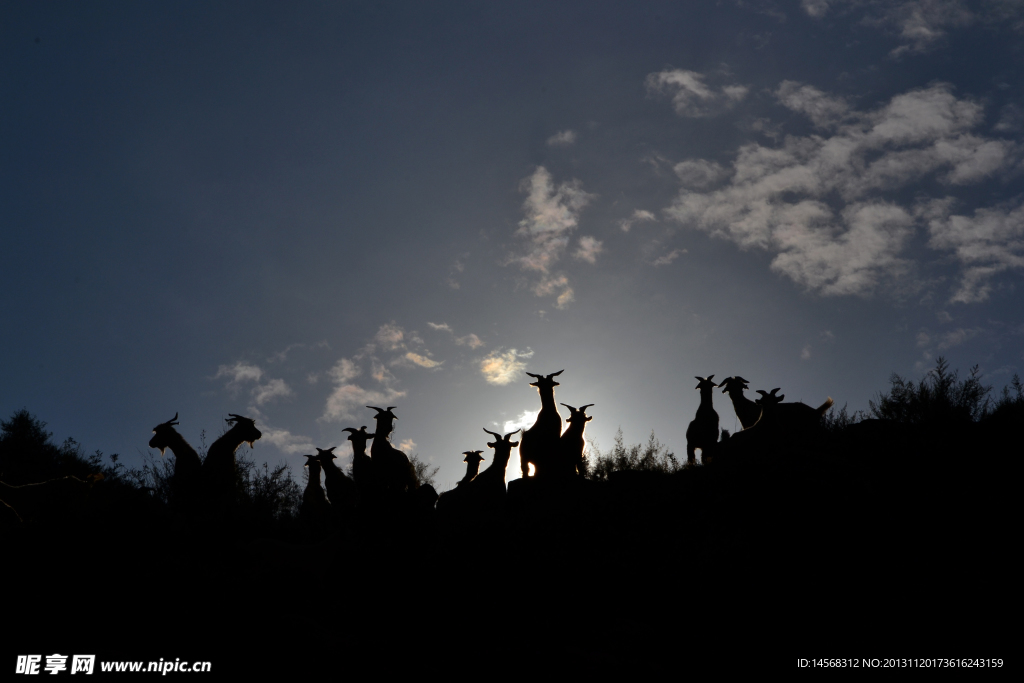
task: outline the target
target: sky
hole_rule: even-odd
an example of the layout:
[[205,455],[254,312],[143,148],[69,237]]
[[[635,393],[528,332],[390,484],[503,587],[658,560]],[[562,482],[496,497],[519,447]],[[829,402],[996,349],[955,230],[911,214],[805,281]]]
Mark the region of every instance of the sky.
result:
[[[1017,289],[1024,273],[1024,4],[1010,0],[804,0],[800,1],[391,3],[375,2],[3,3],[0,7],[0,358],[0,417],[26,407],[55,433],[141,466],[153,426],[179,413],[180,433],[196,446],[222,433],[229,412],[253,417],[264,434],[251,455],[258,462],[288,462],[297,476],[315,446],[350,454],[344,427],[374,426],[367,405],[396,406],[395,444],[436,467],[439,491],[463,477],[462,451],[487,450],[484,429],[505,432],[527,425],[541,403],[526,374],[562,371],[556,401],[591,407],[587,435],[606,451],[620,427],[628,444],[656,437],[679,455],[699,401],[695,376],[744,376],[753,390],[779,387],[787,399],[864,410],[894,372],[917,380],[943,355],[962,375],[978,364],[986,382],[1000,389],[1024,364],[1024,312]],[[726,395],[715,393],[722,428],[739,427]]]

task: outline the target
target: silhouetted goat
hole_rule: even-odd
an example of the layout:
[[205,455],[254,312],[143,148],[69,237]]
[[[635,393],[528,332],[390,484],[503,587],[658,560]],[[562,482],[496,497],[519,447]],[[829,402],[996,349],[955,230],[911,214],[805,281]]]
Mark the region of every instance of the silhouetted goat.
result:
[[348,441],[352,443],[353,456],[352,475],[361,499],[365,499],[372,494],[374,488],[372,462],[370,456],[365,453],[367,440],[374,438],[375,434],[366,432],[366,426],[362,426],[359,430],[350,427],[343,430],[349,432]]
[[332,506],[336,513],[340,514],[355,507],[357,503],[358,495],[354,482],[340,470],[334,462],[337,457],[333,452],[336,446],[325,450],[318,448],[316,458],[319,462],[324,474],[326,492]]
[[320,483],[321,463],[317,455],[305,455],[308,480],[303,494],[300,512],[307,517],[314,519],[324,518],[330,512],[331,506]]
[[557,472],[559,477],[570,478],[585,475],[586,468],[583,462],[585,446],[584,432],[586,423],[592,420],[593,416],[587,416],[585,410],[595,404],[588,404],[577,409],[567,404],[561,403],[570,410],[570,415],[567,421],[568,425],[559,440],[559,447],[557,463]]
[[819,426],[821,419],[834,402],[830,396],[819,408],[813,408],[801,402],[783,403],[784,395],[775,395],[781,388],[774,388],[770,393],[762,390],[756,390],[762,397],[755,402],[763,408],[762,416],[757,425],[763,424],[763,428],[781,431],[805,430]]
[[461,507],[463,500],[470,495],[468,484],[473,481],[479,472],[480,462],[484,459],[481,455],[482,451],[468,451],[463,453],[465,456],[464,461],[467,465],[467,471],[463,479],[456,483],[456,488],[442,493],[437,499],[437,510],[442,511],[451,508]]
[[689,465],[695,463],[695,450],[700,447],[702,455],[702,463],[708,459],[709,450],[714,448],[719,436],[719,417],[713,407],[713,390],[716,386],[712,379],[714,375],[710,375],[706,378],[694,377],[699,380],[696,389],[700,391],[701,400],[694,420],[690,422],[686,432],[687,446],[687,456]]
[[202,463],[196,451],[173,427],[178,424],[178,412],[173,419],[153,427],[153,436],[149,443],[149,447],[159,449],[162,456],[168,447],[175,456],[174,470],[170,482],[170,498],[172,503],[189,507],[193,506],[198,499],[202,473]]
[[723,388],[722,392],[728,394],[732,402],[737,417],[743,429],[751,427],[760,419],[762,411],[760,406],[743,395],[743,391],[748,387],[748,381],[738,376],[725,378],[718,386]]
[[374,479],[385,492],[398,493],[414,490],[417,485],[415,472],[406,454],[393,446],[390,442],[390,435],[393,430],[393,425],[397,417],[391,410],[396,406],[390,406],[386,410],[372,406],[366,406],[378,412],[374,418],[376,422],[375,436],[370,453],[374,475]]
[[540,395],[542,406],[534,425],[524,432],[521,439],[522,444],[519,451],[522,475],[524,478],[529,476],[529,464],[533,464],[535,469],[534,476],[539,476],[549,467],[549,463],[556,455],[562,430],[562,421],[554,400],[554,387],[560,384],[552,378],[562,374],[563,370],[544,376],[526,372],[527,375],[537,380],[529,385],[536,387]]
[[225,420],[232,427],[211,445],[202,466],[203,488],[205,503],[214,509],[222,511],[224,506],[233,504],[235,499],[236,473],[235,451],[244,442],[248,442],[250,447],[254,447],[254,442],[263,436],[256,427],[255,420],[234,414]]
[[487,446],[494,450],[494,457],[491,464],[484,471],[479,473],[467,486],[473,490],[478,497],[483,497],[485,504],[503,501],[506,490],[506,471],[512,448],[520,444],[520,442],[511,442],[509,438],[521,430],[519,430],[503,435],[484,429],[485,432],[495,437],[495,442],[488,442]]

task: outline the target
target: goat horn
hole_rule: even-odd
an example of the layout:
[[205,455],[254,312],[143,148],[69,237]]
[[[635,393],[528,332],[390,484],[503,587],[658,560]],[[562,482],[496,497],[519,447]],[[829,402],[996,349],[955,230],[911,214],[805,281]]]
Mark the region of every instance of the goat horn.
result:
[[540,375],[528,372],[526,372],[527,375],[534,378],[540,379],[542,376]]
[[559,404],[562,405],[570,409],[570,411],[575,412],[577,412],[577,409],[573,407],[568,404],[562,403]]
[[518,429],[513,432],[507,434],[502,438],[507,441],[509,437],[521,431],[523,429],[521,428],[519,429]]
[[564,369],[557,372],[553,373],[552,372],[549,376],[548,374],[548,378],[551,378],[559,375],[563,373],[561,372],[564,372]]
[[587,404],[579,408],[580,411],[584,411],[585,413],[586,408],[591,407],[596,404]]
[[342,431],[350,432],[354,434],[359,432],[359,430],[349,427],[351,428],[344,428]]
[[376,410],[379,414],[381,412],[385,412],[384,410],[378,407],[368,405],[368,406],[365,407]]
[[502,436],[499,434],[486,429],[487,428],[483,428],[483,431],[495,437],[496,439],[501,440]]

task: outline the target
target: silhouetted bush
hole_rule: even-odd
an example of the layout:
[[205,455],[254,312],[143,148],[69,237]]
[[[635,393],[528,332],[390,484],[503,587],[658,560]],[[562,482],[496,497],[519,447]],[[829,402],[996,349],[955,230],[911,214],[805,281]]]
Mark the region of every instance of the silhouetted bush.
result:
[[418,487],[419,486],[429,485],[436,488],[435,477],[440,469],[438,465],[431,468],[429,463],[419,459],[418,455],[414,454],[408,458],[413,467]]
[[629,447],[625,446],[621,429],[616,432],[614,447],[606,454],[602,453],[597,446],[591,443],[591,450],[588,456],[588,461],[592,458],[593,462],[588,462],[588,476],[592,479],[605,481],[613,471],[638,471],[672,473],[682,469],[683,465],[676,458],[655,436],[653,429],[646,444],[637,444]]
[[72,438],[68,438],[59,447],[51,441],[52,433],[45,430],[46,423],[39,420],[25,409],[15,411],[9,420],[0,421],[0,481],[13,485],[36,483],[63,476],[74,476],[84,480],[93,475],[102,474],[104,479],[115,480],[123,479],[126,473],[116,454],[110,456],[111,465],[104,464],[102,452],[98,451],[88,456],[84,455],[80,445]]
[[978,421],[991,412],[992,401],[988,396],[993,387],[982,385],[978,364],[971,368],[969,378],[959,379],[957,370],[950,373],[948,363],[941,355],[936,361],[936,366],[917,384],[895,373],[890,378],[891,389],[886,393],[879,393],[874,401],[869,401],[869,411],[874,418],[909,424],[922,424]]
[[292,477],[290,467],[283,463],[271,469],[266,461],[260,467],[253,461],[247,449],[241,449],[236,455],[236,468],[239,515],[270,524],[288,520],[297,514],[302,495],[301,489]]

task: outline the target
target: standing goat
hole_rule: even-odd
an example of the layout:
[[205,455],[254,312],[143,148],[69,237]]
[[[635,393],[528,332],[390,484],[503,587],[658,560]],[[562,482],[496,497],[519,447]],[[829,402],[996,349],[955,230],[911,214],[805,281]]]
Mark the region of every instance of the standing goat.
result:
[[352,475],[361,499],[365,499],[373,494],[375,486],[373,479],[372,461],[370,456],[366,454],[366,444],[368,440],[374,438],[375,434],[366,432],[366,426],[362,426],[359,430],[350,427],[343,430],[349,433],[348,440],[352,445],[353,454]]
[[530,474],[528,466],[532,463],[535,469],[534,476],[539,476],[550,467],[550,463],[557,455],[559,441],[562,430],[562,421],[554,400],[554,387],[560,384],[552,378],[562,374],[563,370],[544,376],[538,375],[527,372],[527,375],[537,380],[529,385],[536,387],[540,395],[542,406],[534,425],[524,432],[521,439],[520,455],[522,476],[527,478]]
[[694,376],[699,381],[696,389],[700,391],[700,403],[694,420],[690,422],[686,432],[688,463],[692,465],[696,460],[695,452],[697,448],[701,449],[702,463],[708,460],[709,450],[714,448],[719,436],[719,417],[713,407],[713,389],[717,386],[712,380],[714,374],[704,378]]
[[570,478],[584,476],[587,467],[583,464],[585,445],[584,432],[586,423],[592,420],[593,416],[587,416],[585,410],[595,404],[588,404],[577,409],[567,404],[561,403],[570,410],[570,416],[566,421],[568,425],[564,433],[560,436],[556,471],[560,478]]
[[495,437],[495,442],[488,442],[487,446],[494,450],[494,457],[491,464],[484,471],[479,473],[469,485],[474,491],[477,497],[482,497],[484,506],[494,502],[503,502],[506,490],[506,471],[512,448],[520,444],[520,442],[511,442],[510,438],[521,430],[516,431],[503,435],[484,429],[485,432]]
[[449,509],[454,509],[463,505],[470,495],[468,486],[478,475],[481,461],[485,458],[481,456],[482,451],[464,451],[464,461],[467,465],[467,470],[463,479],[456,483],[456,488],[442,493],[437,500],[437,510],[442,511]]
[[393,446],[390,442],[390,436],[397,416],[392,412],[393,406],[383,409],[372,406],[366,406],[378,412],[374,418],[376,422],[375,436],[370,453],[375,482],[386,492],[403,493],[417,488],[417,481],[414,469],[406,454]]
[[332,447],[326,450],[317,448],[317,459],[324,473],[326,493],[333,509],[339,514],[356,506],[358,496],[354,482],[341,471],[333,461],[338,457],[332,453],[336,447]]
[[173,427],[178,424],[178,412],[173,419],[153,427],[153,436],[149,443],[149,447],[159,449],[162,456],[168,447],[175,456],[174,471],[170,480],[170,497],[172,504],[180,505],[187,509],[195,505],[198,499],[202,468],[202,463],[196,451]]
[[329,513],[331,506],[320,483],[321,463],[318,455],[305,455],[308,478],[307,484],[303,493],[302,502],[300,506],[300,512],[310,518],[315,520],[325,518]]
[[236,468],[235,451],[244,442],[248,442],[250,448],[254,447],[254,442],[262,436],[253,419],[230,413],[226,421],[232,427],[211,445],[202,466],[203,488],[205,503],[215,510],[223,510],[224,506],[234,504],[236,489]]
[[761,406],[747,398],[743,395],[743,391],[748,388],[748,381],[739,376],[725,378],[718,386],[723,387],[722,392],[728,394],[732,402],[737,417],[743,429],[751,427],[760,419],[762,412]]

